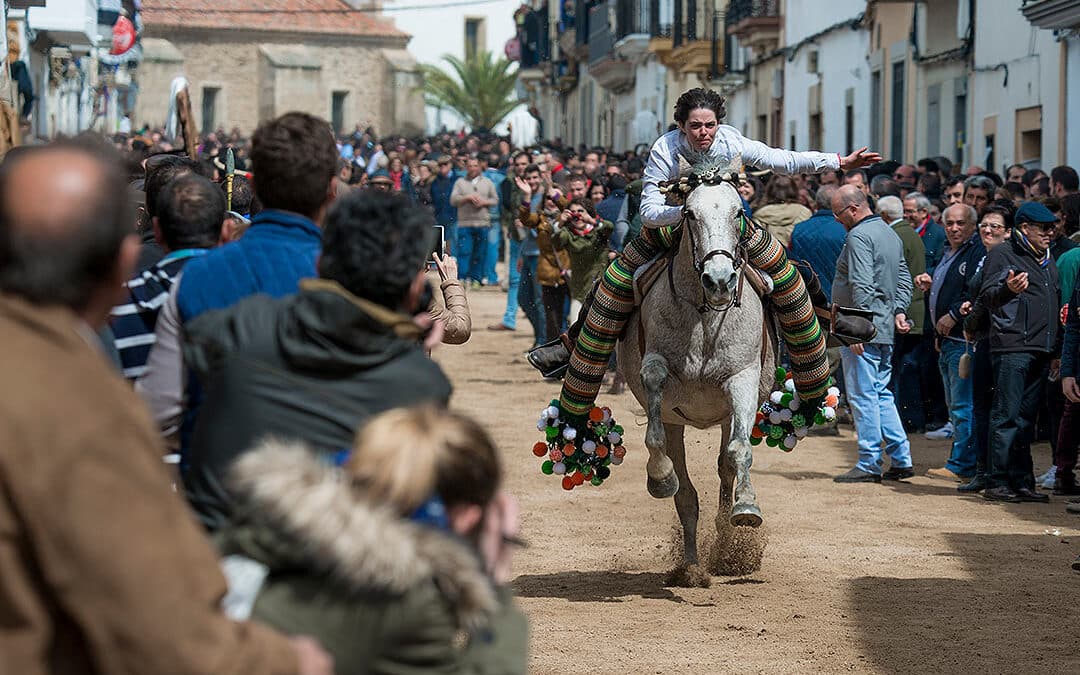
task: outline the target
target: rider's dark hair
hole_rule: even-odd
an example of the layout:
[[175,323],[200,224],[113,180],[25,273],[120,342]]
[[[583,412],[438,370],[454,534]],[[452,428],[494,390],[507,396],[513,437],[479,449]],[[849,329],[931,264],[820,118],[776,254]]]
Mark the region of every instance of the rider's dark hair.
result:
[[676,102],[674,112],[674,118],[677,123],[684,124],[693,110],[702,109],[712,110],[715,114],[718,121],[723,120],[726,115],[725,98],[715,91],[702,88],[693,88],[683,93]]

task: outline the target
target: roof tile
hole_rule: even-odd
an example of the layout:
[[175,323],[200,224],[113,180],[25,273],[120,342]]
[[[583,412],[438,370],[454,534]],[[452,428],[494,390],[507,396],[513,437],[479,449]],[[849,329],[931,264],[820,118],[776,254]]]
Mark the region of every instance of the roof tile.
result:
[[396,28],[392,19],[375,12],[358,11],[342,0],[143,0],[141,9],[144,25],[151,30],[166,27],[193,28],[223,28],[311,33],[333,35],[405,38],[408,34]]

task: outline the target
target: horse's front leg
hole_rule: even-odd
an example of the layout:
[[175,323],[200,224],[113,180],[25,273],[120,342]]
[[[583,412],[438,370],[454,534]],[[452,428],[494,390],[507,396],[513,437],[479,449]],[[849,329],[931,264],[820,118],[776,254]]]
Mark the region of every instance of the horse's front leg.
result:
[[750,469],[753,461],[752,450],[749,440],[757,409],[759,382],[761,375],[759,368],[748,368],[735,376],[727,383],[732,405],[732,426],[730,439],[726,451],[729,461],[734,468],[735,477],[734,501],[730,518],[732,525],[740,526],[759,527],[763,520],[750,477]]
[[666,358],[651,351],[643,357],[640,374],[647,398],[646,405],[647,419],[646,444],[650,455],[647,465],[647,489],[654,498],[668,498],[675,495],[679,487],[679,481],[675,474],[673,464],[666,452],[666,436],[662,420],[662,405],[665,385],[670,372]]

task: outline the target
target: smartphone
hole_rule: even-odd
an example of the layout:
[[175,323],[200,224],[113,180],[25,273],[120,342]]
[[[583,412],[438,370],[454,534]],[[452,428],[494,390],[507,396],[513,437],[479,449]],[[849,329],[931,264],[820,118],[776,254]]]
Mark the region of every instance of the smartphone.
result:
[[441,257],[445,256],[445,228],[437,225],[432,227],[435,231],[436,237],[432,249],[432,253],[429,257],[427,264],[428,268],[434,269],[436,267],[434,255],[437,254]]

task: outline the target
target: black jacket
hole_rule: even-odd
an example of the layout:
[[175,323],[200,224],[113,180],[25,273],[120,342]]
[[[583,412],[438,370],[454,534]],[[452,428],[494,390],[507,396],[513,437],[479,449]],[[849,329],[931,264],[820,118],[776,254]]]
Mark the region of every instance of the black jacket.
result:
[[[1025,352],[1056,353],[1060,345],[1059,301],[1060,288],[1057,268],[1052,259],[1046,267],[1041,267],[1033,254],[1025,249],[1014,234],[1013,238],[997,246],[987,254],[982,270],[983,280],[980,290],[980,300],[990,312],[990,347],[992,353],[1011,352]],[[1005,281],[1010,270],[1028,273],[1029,287],[1018,295],[1009,291]]]
[[227,309],[205,313],[186,325],[185,362],[201,381],[206,393],[182,472],[185,491],[199,518],[211,531],[224,525],[231,517],[231,498],[223,480],[230,463],[268,437],[304,442],[326,456],[351,448],[357,428],[370,416],[393,408],[431,402],[446,406],[452,388],[438,365],[429,359],[416,339],[400,338],[396,332],[418,331],[408,318],[358,299],[330,281],[303,280],[299,294],[280,299],[257,294]]
[[[936,297],[932,315],[938,319],[947,314],[951,315],[956,323],[948,336],[963,340],[963,323],[960,311],[962,303],[969,299],[967,291],[968,284],[986,253],[980,237],[976,234],[963,244],[960,250],[955,254],[956,258],[951,263]],[[939,262],[937,268],[939,274],[943,263]]]

